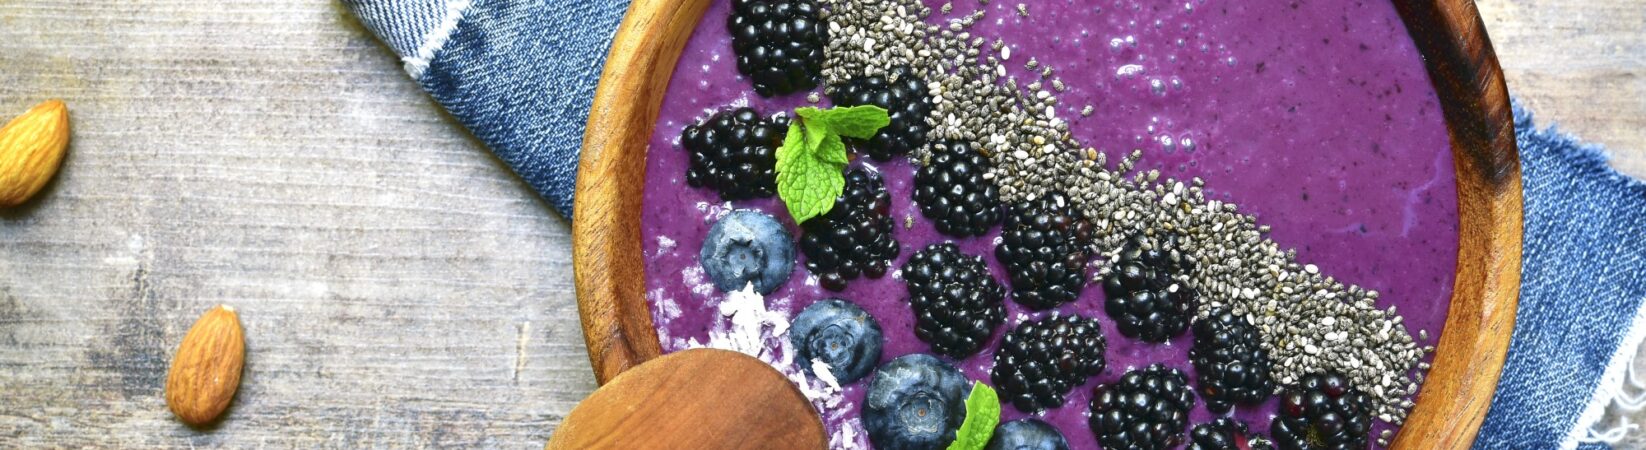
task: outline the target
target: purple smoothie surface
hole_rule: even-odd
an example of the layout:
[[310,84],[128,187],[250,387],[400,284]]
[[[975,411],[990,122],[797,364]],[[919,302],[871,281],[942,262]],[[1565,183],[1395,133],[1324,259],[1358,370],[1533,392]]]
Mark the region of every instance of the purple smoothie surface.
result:
[[[1373,0],[1135,2],[1027,2],[1029,16],[1018,15],[1015,2],[955,1],[953,15],[934,14],[928,21],[941,21],[985,7],[988,15],[971,30],[974,35],[1005,40],[1013,55],[1007,64],[1021,80],[1032,79],[1022,64],[1031,57],[1053,66],[1069,90],[1061,94],[1057,116],[1068,119],[1075,138],[1117,160],[1134,149],[1144,150],[1137,170],[1159,169],[1166,178],[1203,177],[1208,198],[1231,202],[1272,229],[1269,237],[1336,280],[1382,292],[1378,307],[1397,306],[1413,336],[1426,329],[1430,346],[1438,339],[1451,295],[1458,243],[1457,194],[1445,123],[1418,52],[1390,2]],[[746,103],[765,115],[806,105],[804,93],[769,99],[759,97],[737,73],[725,24],[730,2],[716,0],[680,56],[649,145],[642,225],[647,293],[666,353],[704,341],[721,314],[716,305],[727,295],[709,285],[698,266],[697,253],[704,236],[721,213],[734,209],[759,209],[784,222],[797,237],[801,232],[776,198],[727,203],[710,190],[686,186],[687,153],[677,144],[682,128],[714,111]],[[1104,312],[1102,287],[1094,279],[1077,301],[1056,310],[1100,319],[1108,342],[1108,369],[1071,392],[1064,406],[1036,415],[1062,430],[1074,448],[1097,447],[1086,421],[1092,386],[1117,379],[1127,370],[1160,361],[1194,375],[1187,356],[1192,338],[1188,333],[1166,344],[1150,344],[1122,337]],[[881,363],[904,354],[930,352],[915,336],[905,286],[895,272],[880,279],[856,279],[843,293],[828,292],[797,262],[792,279],[766,297],[769,307],[790,316],[820,298],[842,298],[862,306],[880,321],[887,339]],[[900,158],[888,163],[854,162],[874,166],[884,174],[898,225],[893,236],[904,246],[893,268],[930,243],[953,241],[969,254],[984,256],[997,279],[1008,280],[992,253],[999,226],[982,238],[954,239],[937,233],[911,200],[913,164]],[[1041,316],[1007,300],[1008,318],[982,353],[954,362],[968,378],[988,383],[994,349],[1005,332],[1024,319]],[[1234,415],[1265,435],[1277,400],[1254,407],[1237,407]],[[868,384],[866,379],[845,387],[846,407],[856,409]],[[1190,424],[1214,418],[1198,399]],[[1002,421],[1026,416],[1004,404]],[[913,228],[902,227],[905,216],[916,218]],[[1079,113],[1088,104],[1095,110],[1088,118]],[[935,11],[943,2],[926,0]]]

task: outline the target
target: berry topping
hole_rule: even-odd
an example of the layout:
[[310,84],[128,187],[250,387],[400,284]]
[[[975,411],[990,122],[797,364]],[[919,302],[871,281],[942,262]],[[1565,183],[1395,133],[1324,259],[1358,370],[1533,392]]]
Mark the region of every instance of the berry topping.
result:
[[927,142],[927,134],[931,127],[926,121],[932,107],[925,82],[905,68],[895,68],[886,76],[877,76],[858,77],[834,88],[830,97],[835,106],[848,106],[873,105],[886,109],[891,122],[868,141],[849,139],[845,141],[877,161],[888,161],[893,156],[906,154],[911,150],[924,146]]
[[1278,447],[1283,450],[1330,450],[1363,449],[1367,447],[1371,429],[1373,406],[1370,397],[1351,386],[1348,379],[1337,373],[1307,374],[1298,385],[1288,386],[1282,392],[1279,413],[1272,423],[1270,432]]
[[1143,369],[1129,371],[1117,382],[1097,387],[1092,398],[1089,424],[1099,443],[1105,448],[1154,450],[1172,448],[1182,443],[1187,422],[1188,413],[1195,402],[1185,375],[1180,371],[1156,364]]
[[1085,271],[1090,252],[1091,228],[1089,223],[1076,217],[1071,204],[1062,193],[1050,192],[1036,199],[1014,206],[1006,216],[1000,241],[995,250],[996,257],[1006,268],[1010,276],[1013,300],[1032,309],[1043,310],[1073,301],[1084,287],[1086,278]]
[[739,291],[752,283],[755,291],[767,295],[788,280],[794,265],[794,249],[789,232],[772,217],[756,211],[738,210],[728,214],[713,225],[704,241],[699,254],[699,260],[705,272],[718,289],[728,292]]
[[1179,279],[1192,265],[1179,257],[1172,239],[1161,241],[1139,235],[1130,240],[1122,250],[1109,276],[1103,284],[1106,297],[1105,310],[1116,323],[1118,330],[1125,336],[1151,342],[1163,342],[1185,332],[1195,311],[1197,293]]
[[929,162],[918,170],[915,176],[914,197],[925,217],[933,221],[938,231],[952,236],[963,237],[982,235],[1001,219],[1001,207],[995,184],[983,176],[994,167],[991,161],[962,140],[934,144]]
[[808,306],[795,318],[790,329],[790,339],[796,351],[795,360],[804,370],[811,372],[814,360],[828,365],[831,374],[842,384],[849,384],[867,376],[881,357],[884,341],[880,325],[873,317],[857,305],[839,299],[825,299]]
[[1262,348],[1257,329],[1244,318],[1226,310],[1218,310],[1194,324],[1194,344],[1190,353],[1201,395],[1210,411],[1221,413],[1227,412],[1233,404],[1255,405],[1265,401],[1274,390],[1274,385],[1269,376],[1271,363],[1267,351]]
[[1189,450],[1274,450],[1273,444],[1259,435],[1249,434],[1247,424],[1224,417],[1211,422],[1197,425],[1190,431],[1190,443]]
[[990,450],[1068,450],[1069,446],[1063,434],[1054,427],[1041,420],[1033,418],[1028,418],[1002,423],[996,428],[985,449]]
[[1004,290],[989,272],[981,257],[963,254],[952,242],[932,245],[914,254],[903,268],[902,275],[907,285],[912,308],[915,314],[915,335],[929,344],[934,352],[959,359],[975,354],[1004,321]]
[[969,382],[955,367],[928,354],[912,354],[896,358],[879,368],[870,384],[863,407],[862,420],[874,448],[883,450],[910,449],[941,449],[953,442],[966,414],[965,398],[969,391]]
[[786,117],[761,118],[752,108],[739,108],[734,110],[716,113],[704,122],[687,126],[681,135],[681,144],[690,154],[690,163],[686,176],[687,184],[693,187],[707,187],[716,191],[724,201],[771,197],[776,190],[775,151],[781,146],[789,123]]
[[805,221],[800,246],[807,258],[806,266],[812,273],[818,275],[822,286],[833,291],[844,290],[848,281],[863,275],[877,279],[885,274],[890,263],[900,252],[899,244],[892,237],[894,222],[890,215],[890,197],[879,174],[862,168],[856,168],[846,173],[844,191],[827,214]]
[[1036,412],[1063,405],[1067,392],[1086,381],[1088,377],[1099,374],[1106,366],[1104,356],[1106,344],[1097,320],[1074,315],[1054,316],[1048,318],[1022,323],[1004,337],[1000,348],[995,354],[995,363],[991,373],[991,379],[1001,392],[1003,401],[1012,403],[1019,411]]
[[827,26],[819,17],[819,8],[813,0],[734,0],[732,13],[727,21],[739,72],[751,79],[755,92],[766,97],[812,89],[820,83],[826,43],[828,39]]

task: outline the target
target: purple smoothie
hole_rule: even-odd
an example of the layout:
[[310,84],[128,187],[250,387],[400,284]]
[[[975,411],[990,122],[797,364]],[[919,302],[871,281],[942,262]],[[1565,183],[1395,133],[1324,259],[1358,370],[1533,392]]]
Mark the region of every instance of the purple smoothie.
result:
[[[1433,345],[1443,323],[1451,292],[1457,253],[1456,188],[1445,125],[1421,59],[1391,3],[1380,1],[1243,2],[1193,0],[1169,5],[1138,5],[1128,1],[1030,3],[1028,18],[1017,15],[1015,2],[956,2],[953,15],[934,14],[933,20],[958,17],[982,6],[989,14],[972,29],[974,35],[1004,39],[1014,55],[1007,65],[1028,81],[1023,63],[1030,57],[1054,66],[1069,90],[1061,94],[1057,115],[1068,119],[1075,138],[1117,160],[1133,149],[1143,149],[1140,170],[1159,168],[1165,177],[1206,179],[1207,197],[1232,202],[1271,228],[1270,238],[1338,280],[1382,292],[1378,307],[1397,306],[1413,336],[1426,329]],[[803,93],[775,99],[761,99],[737,73],[725,26],[729,1],[713,3],[680,57],[650,143],[642,220],[647,291],[665,351],[677,351],[706,338],[720,316],[716,304],[726,296],[706,283],[696,260],[699,244],[719,214],[733,208],[766,211],[800,233],[776,198],[727,204],[709,189],[692,189],[683,182],[688,161],[677,140],[684,126],[731,104],[749,104],[765,115],[805,105]],[[1188,334],[1161,346],[1123,338],[1102,310],[1102,289],[1094,281],[1076,302],[1058,309],[1100,319],[1108,341],[1108,370],[1071,392],[1065,405],[1038,416],[1062,430],[1075,448],[1097,447],[1085,421],[1092,386],[1116,379],[1128,369],[1160,361],[1194,375],[1186,354],[1192,339]],[[887,340],[882,361],[930,349],[915,337],[904,285],[895,272],[879,280],[857,279],[842,293],[824,291],[799,263],[790,282],[766,297],[769,307],[790,316],[819,298],[839,297],[861,305],[882,323]],[[1002,283],[1008,278],[991,254],[998,227],[987,236],[957,240],[938,234],[910,200],[913,166],[902,159],[874,165],[885,175],[902,250],[894,269],[927,244],[953,240],[968,254],[983,255]],[[1032,315],[1008,299],[1008,318],[984,352],[954,363],[971,379],[988,382],[993,352],[1005,330]],[[1277,401],[1239,409],[1233,414],[1265,435]],[[848,416],[855,417],[868,382],[845,386]],[[1214,418],[1198,400],[1190,424]],[[1006,404],[1003,421],[1026,416]],[[905,215],[917,218],[912,230],[901,227]],[[1088,118],[1079,114],[1086,104],[1095,109]],[[935,10],[943,2],[926,0]]]

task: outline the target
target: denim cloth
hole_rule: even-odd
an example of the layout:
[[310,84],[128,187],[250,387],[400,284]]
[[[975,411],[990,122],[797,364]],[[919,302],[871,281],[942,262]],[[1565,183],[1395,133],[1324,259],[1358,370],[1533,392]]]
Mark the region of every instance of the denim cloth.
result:
[[397,54],[404,58],[413,55],[417,55],[426,35],[440,26],[444,20],[447,8],[447,0],[346,0],[345,2],[364,25]]
[[[344,0],[357,17],[407,63],[407,70],[434,98],[565,217],[571,216],[578,155],[592,97],[612,38],[628,4],[627,0],[413,0]],[[418,58],[431,40],[441,46],[425,59]]]
[[[1526,215],[1522,296],[1507,363],[1475,449],[1555,448],[1572,430],[1646,295],[1646,187],[1609,170],[1598,152],[1553,131],[1535,131],[1528,113],[1517,109],[1516,122],[1524,173]],[[408,71],[449,111],[553,205],[569,218],[580,142],[592,96],[612,36],[628,2],[621,0],[554,0],[552,5],[544,1],[464,0],[344,0],[357,16],[406,62]]]
[[1646,295],[1646,184],[1620,175],[1608,167],[1600,149],[1579,143],[1553,129],[1537,130],[1530,113],[1517,107],[1515,113],[1516,134],[1522,163],[1525,207],[1521,298],[1506,364],[1474,449],[1556,448],[1573,428],[1598,385],[1601,375],[1624,339]]

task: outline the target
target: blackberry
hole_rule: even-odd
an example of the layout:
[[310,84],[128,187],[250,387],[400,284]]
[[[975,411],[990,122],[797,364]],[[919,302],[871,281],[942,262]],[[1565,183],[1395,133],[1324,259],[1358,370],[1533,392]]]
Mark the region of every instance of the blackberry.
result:
[[1139,235],[1130,240],[1123,248],[1104,285],[1106,297],[1105,310],[1116,323],[1118,330],[1125,336],[1151,342],[1163,342],[1186,332],[1198,301],[1196,292],[1176,278],[1192,268],[1191,264],[1176,254],[1174,239],[1159,241]]
[[1150,450],[1172,448],[1182,443],[1189,410],[1193,407],[1194,399],[1185,375],[1178,370],[1156,364],[1143,369],[1129,371],[1117,382],[1097,387],[1092,398],[1089,425],[1101,446],[1105,448]]
[[989,272],[981,257],[963,254],[953,243],[942,243],[929,246],[913,255],[902,270],[915,316],[915,335],[929,344],[934,352],[959,359],[975,354],[987,341],[1004,319],[1004,290]]
[[732,38],[732,46],[737,59],[737,71],[751,79],[755,92],[764,97],[812,89],[820,83],[825,49],[828,39],[827,25],[819,17],[819,8],[814,0],[733,0],[733,11],[726,22]]
[[1010,275],[1013,300],[1035,310],[1048,309],[1074,300],[1085,286],[1085,271],[1090,252],[1091,228],[1090,223],[1076,217],[1071,204],[1062,193],[1049,192],[1037,199],[1018,204],[1006,215],[999,243],[995,249],[996,258],[1004,265]]
[[939,232],[958,237],[982,235],[1000,220],[1001,208],[996,186],[992,181],[984,178],[984,174],[993,169],[993,162],[964,142],[953,141],[934,144],[930,161],[916,172],[914,197],[925,217],[933,221]]
[[1259,435],[1251,434],[1246,424],[1224,416],[1212,422],[1197,425],[1190,431],[1190,443],[1189,450],[1274,450],[1271,442]]
[[1298,385],[1289,386],[1282,392],[1279,411],[1271,426],[1270,432],[1278,447],[1283,450],[1342,450],[1367,448],[1372,424],[1373,405],[1370,397],[1351,386],[1349,380],[1340,374],[1329,372],[1305,375]]
[[835,87],[829,99],[837,106],[848,106],[873,105],[886,109],[891,122],[867,141],[847,138],[846,142],[878,161],[889,161],[892,156],[906,154],[911,150],[925,146],[930,128],[927,119],[932,107],[925,82],[906,68],[900,67],[891,70],[887,76],[877,76],[858,77]]
[[807,256],[806,267],[820,278],[820,283],[824,288],[834,291],[844,290],[848,281],[864,275],[874,279],[884,275],[890,262],[900,251],[899,245],[892,237],[894,222],[890,214],[890,197],[879,174],[862,168],[854,168],[847,173],[843,192],[829,212],[805,222],[800,243],[801,250]]
[[693,187],[707,187],[717,191],[723,200],[740,200],[773,196],[776,187],[775,152],[781,145],[789,123],[786,117],[761,118],[755,110],[746,107],[717,113],[703,122],[687,126],[683,131],[680,143],[691,155],[686,177],[687,184]]
[[1104,358],[1106,343],[1097,320],[1076,315],[1054,316],[1042,320],[1021,323],[1005,337],[995,357],[991,380],[1001,393],[1002,401],[1011,403],[1021,411],[1033,413],[1063,405],[1067,393],[1090,377],[1101,373],[1107,364]]
[[1269,376],[1271,361],[1263,348],[1256,328],[1244,318],[1226,310],[1217,310],[1194,324],[1194,344],[1189,354],[1196,373],[1200,396],[1205,399],[1208,410],[1219,413],[1227,412],[1233,404],[1256,405],[1267,399],[1275,388]]

